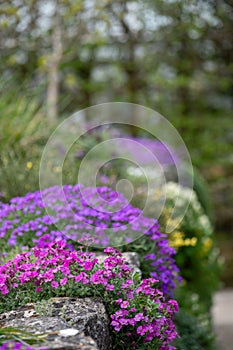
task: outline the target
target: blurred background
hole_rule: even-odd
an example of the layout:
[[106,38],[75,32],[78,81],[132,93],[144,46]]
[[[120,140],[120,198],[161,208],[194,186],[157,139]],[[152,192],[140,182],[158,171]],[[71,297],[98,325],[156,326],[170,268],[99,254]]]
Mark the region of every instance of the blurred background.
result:
[[215,223],[217,241],[226,262],[222,277],[225,287],[233,287],[233,147],[232,111],[233,73],[233,46],[232,42],[233,24],[233,2],[221,0],[142,0],[12,0],[2,2],[0,10],[0,72],[1,76],[0,89],[0,184],[1,200],[6,202],[11,198],[38,189],[38,169],[42,150],[50,133],[62,120],[78,110],[98,103],[118,101],[137,103],[153,109],[165,116],[177,129],[185,142],[190,153],[196,170],[195,181],[210,216]]

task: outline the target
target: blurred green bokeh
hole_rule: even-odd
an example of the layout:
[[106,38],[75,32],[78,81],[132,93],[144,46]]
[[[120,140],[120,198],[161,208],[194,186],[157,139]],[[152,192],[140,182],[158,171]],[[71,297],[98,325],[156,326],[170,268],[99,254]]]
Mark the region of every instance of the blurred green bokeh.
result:
[[[3,3],[0,10],[0,72],[1,76],[0,95],[0,189],[2,200],[6,201],[13,197],[38,189],[38,168],[43,148],[52,129],[73,112],[92,105],[108,101],[121,101],[138,103],[156,110],[165,116],[176,127],[189,149],[193,162],[200,172],[196,177],[195,186],[205,204],[207,213],[211,210],[201,175],[209,187],[213,203],[214,215],[220,247],[233,266],[228,250],[229,242],[233,242],[232,232],[233,226],[233,156],[232,101],[233,83],[232,2],[225,0],[216,1],[196,0],[191,1],[169,0],[147,1],[121,0],[70,0],[66,1],[62,0],[16,0]],[[233,285],[232,266],[223,278],[229,285]]]

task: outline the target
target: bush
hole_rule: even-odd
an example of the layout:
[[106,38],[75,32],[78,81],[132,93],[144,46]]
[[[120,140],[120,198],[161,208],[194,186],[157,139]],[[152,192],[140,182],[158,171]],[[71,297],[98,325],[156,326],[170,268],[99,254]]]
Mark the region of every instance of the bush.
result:
[[38,102],[35,98],[24,97],[19,91],[15,91],[13,87],[0,85],[0,106],[1,124],[0,147],[0,191],[2,200],[7,201],[13,197],[23,195],[30,191],[39,189],[38,173],[39,165],[43,147],[49,134],[49,128],[46,122],[46,118],[42,111]]
[[201,322],[199,318],[189,314],[184,310],[181,307],[179,311],[175,317],[175,321],[178,332],[181,336],[177,341],[176,339],[175,345],[177,350],[185,350],[189,349],[194,350],[216,350],[214,341],[215,339],[209,322]]
[[200,203],[202,207],[204,212],[208,217],[213,225],[214,219],[213,208],[209,191],[208,187],[204,179],[198,171],[197,169],[194,169],[194,174],[193,181],[194,179],[193,188],[195,193],[196,193],[198,200]]
[[171,246],[175,248],[177,252],[176,257],[177,264],[180,269],[184,282],[183,286],[184,290],[198,295],[199,302],[204,304],[208,312],[212,304],[212,295],[219,285],[219,277],[221,270],[221,263],[218,250],[216,249],[213,227],[208,217],[204,212],[199,202],[196,193],[190,189],[186,188],[171,182],[166,184],[164,190],[166,194],[166,204],[162,215],[160,219],[161,227],[165,226],[176,199],[179,194],[179,201],[178,205],[182,216],[191,194],[192,199],[186,212],[182,220],[176,229],[169,235],[169,239]]

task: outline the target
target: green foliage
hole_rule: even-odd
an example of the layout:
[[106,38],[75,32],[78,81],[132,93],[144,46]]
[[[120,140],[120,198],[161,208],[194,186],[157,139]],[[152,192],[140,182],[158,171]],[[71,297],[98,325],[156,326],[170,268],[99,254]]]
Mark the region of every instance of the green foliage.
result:
[[[200,170],[209,170],[211,165],[212,166],[219,164],[226,167],[232,164],[232,153],[233,149],[232,134],[232,112],[220,110],[212,112],[208,111],[203,111],[199,113],[191,113],[185,117],[176,115],[171,120],[183,138],[189,150],[193,163]],[[207,177],[208,181],[209,177]]]
[[0,137],[1,150],[8,148],[15,149],[19,147],[28,147],[40,141],[42,137],[44,128],[43,125],[43,116],[40,110],[38,102],[34,99],[29,98],[22,94],[20,90],[13,88],[12,84],[0,84],[0,91],[1,95],[0,100],[1,128],[2,131]]
[[[169,236],[171,244],[177,251],[176,258],[177,265],[179,266],[184,282],[182,288],[184,292],[182,297],[180,298],[181,304],[185,303],[185,292],[189,300],[189,295],[193,293],[197,294],[199,304],[200,302],[208,313],[212,304],[212,295],[219,286],[219,278],[222,266],[219,252],[216,245],[213,227],[208,217],[205,213],[201,205],[195,192],[191,190],[178,185],[179,184],[169,183],[165,185],[166,195],[166,205],[160,220],[162,227],[166,226],[171,208],[173,208],[178,192],[181,191],[179,195],[179,208],[182,216],[182,220],[175,229]],[[188,208],[183,218],[183,211],[189,200],[191,194],[192,197]]]
[[40,342],[44,341],[48,334],[35,334],[24,331],[18,328],[10,327],[3,327],[1,328],[0,329],[0,345],[1,345],[8,341],[18,341],[22,342],[27,345],[30,344],[37,344]]
[[[121,100],[140,103],[159,109],[163,113],[173,116],[175,112],[186,116],[192,111],[214,110],[219,107],[223,110],[228,109],[232,88],[232,47],[231,43],[232,21],[231,15],[232,5],[223,1],[215,2],[195,0],[190,4],[186,1],[132,1],[110,0],[102,2],[95,0],[90,8],[88,0],[58,0],[56,11],[52,11],[55,2],[51,1],[51,9],[47,11],[39,11],[43,6],[43,0],[27,1],[19,0],[11,5],[4,5],[0,12],[0,28],[4,29],[0,41],[0,46],[5,48],[0,60],[0,72],[3,77],[14,76],[16,87],[21,86],[26,77],[31,83],[44,81],[42,96],[46,94],[47,79],[52,80],[49,76],[53,54],[57,43],[54,28],[58,29],[62,34],[59,39],[62,49],[62,53],[58,63],[60,84],[58,103],[60,110],[70,113],[78,108],[90,105],[97,100],[102,102],[106,96],[112,100]],[[29,19],[25,23],[25,16]]]
[[197,169],[194,169],[194,174],[193,181],[194,179],[193,188],[194,190],[197,195],[199,201],[205,213],[211,221],[213,223],[214,220],[213,215],[213,207],[212,202],[210,196],[209,190],[207,186],[207,184],[204,179],[198,171]]
[[38,175],[40,155],[40,150],[35,147],[34,149],[37,154],[32,154],[32,149],[26,153],[20,149],[16,150],[6,149],[1,152],[0,169],[0,189],[2,197],[2,200],[7,201],[12,197],[21,196],[28,192],[33,191],[39,189],[39,179]]
[[210,323],[199,319],[199,318],[189,314],[188,312],[181,308],[178,313],[175,317],[175,321],[178,332],[181,336],[174,344],[177,350],[185,350],[189,349],[196,350],[216,350],[214,342],[214,336],[210,326]]
[[44,115],[37,99],[24,96],[18,89],[12,91],[12,84],[0,85],[0,106],[1,124],[0,147],[0,189],[2,200],[6,201],[13,197],[23,195],[31,191],[39,189],[39,183],[38,179],[40,158],[42,153],[43,147],[49,134],[49,129]]

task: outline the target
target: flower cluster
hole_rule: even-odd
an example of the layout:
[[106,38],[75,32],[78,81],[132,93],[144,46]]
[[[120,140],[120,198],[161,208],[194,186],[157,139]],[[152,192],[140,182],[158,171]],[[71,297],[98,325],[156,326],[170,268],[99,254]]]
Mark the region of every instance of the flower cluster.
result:
[[[61,241],[56,243],[50,242],[47,248],[34,247],[30,251],[19,254],[12,260],[0,266],[0,290],[2,295],[8,294],[11,290],[23,285],[31,282],[35,287],[35,291],[38,292],[42,291],[43,285],[49,283],[53,289],[57,289],[59,285],[63,286],[67,284],[68,279],[85,284],[90,282],[85,271],[91,270],[98,260],[94,258],[94,254],[80,251],[71,251],[65,248],[67,242]],[[73,275],[70,269],[71,264],[74,270],[76,264],[79,268],[80,273]],[[58,281],[58,276],[60,277]]]
[[[137,160],[139,164],[148,165],[155,164],[156,161],[165,168],[170,165],[175,165],[179,162],[179,158],[178,153],[167,144],[158,140],[154,138],[132,137],[128,137],[123,140],[123,147]],[[135,142],[142,146],[137,148],[137,154],[135,151],[135,147],[134,142]],[[122,146],[122,139],[121,141],[121,148]]]
[[72,296],[76,296],[83,288],[93,295],[101,297],[105,303],[111,318],[111,325],[116,333],[120,336],[121,342],[125,342],[126,347],[134,348],[136,344],[151,342],[149,346],[158,345],[160,349],[169,350],[174,348],[169,344],[178,336],[173,321],[173,314],[179,310],[175,300],[166,301],[162,292],[158,288],[158,280],[151,278],[140,281],[133,279],[133,270],[119,251],[114,248],[108,247],[103,251],[108,255],[101,264],[93,253],[85,252],[81,250],[72,250],[66,249],[66,242],[61,241],[50,243],[47,248],[34,247],[30,251],[20,254],[0,267],[0,290],[3,298],[12,298],[15,291],[19,292],[26,285],[28,289],[23,289],[25,293],[29,290],[37,294],[46,290],[46,295],[57,295],[64,290],[66,296],[68,291],[72,291]]
[[[115,313],[110,316],[112,320],[111,324],[114,328],[114,330],[118,332],[128,326],[129,328],[134,327],[136,330],[136,335],[129,332],[127,332],[126,337],[134,339],[131,343],[132,347],[135,347],[137,338],[143,337],[145,343],[150,342],[150,347],[152,341],[157,340],[161,346],[161,349],[174,349],[169,344],[178,336],[173,321],[173,314],[178,311],[178,303],[174,300],[169,300],[166,304],[162,293],[157,288],[152,287],[159,281],[153,278],[143,280],[139,287],[133,290],[131,285],[132,281],[130,280],[123,284],[124,293],[127,299],[118,298],[115,302],[120,307]],[[133,307],[137,304],[137,308]]]
[[176,249],[178,250],[180,247],[189,246],[196,246],[197,242],[197,237],[187,238],[183,237],[186,235],[183,232],[176,230],[174,231],[173,231],[170,237],[170,245]]
[[184,187],[176,183],[168,182],[162,190],[166,195],[166,204],[160,220],[161,225],[166,224],[167,221],[171,222],[170,214],[176,204],[177,211],[177,222],[173,221],[177,228],[169,236],[170,244],[175,248],[177,252],[175,256],[178,265],[182,276],[185,283],[181,288],[183,295],[181,301],[185,306],[185,300],[191,299],[189,293],[198,298],[198,304],[195,300],[192,304],[193,310],[197,310],[197,304],[209,312],[211,307],[213,294],[219,286],[219,278],[222,268],[221,257],[218,249],[215,244],[214,230],[208,216],[205,214],[196,194],[192,189]]
[[[183,214],[185,207],[189,204],[188,210],[185,213],[183,220],[179,224],[176,231],[172,234],[171,239],[172,245],[177,248],[184,246],[196,246],[199,240],[203,253],[209,254],[211,249],[212,244],[213,228],[210,221],[208,217],[204,212],[198,200],[196,193],[192,189],[184,187],[176,183],[172,182],[168,182],[162,189],[166,195],[167,207],[164,213],[166,217],[166,210],[169,211],[169,208],[174,206],[175,203],[179,211]],[[186,238],[183,231],[186,231],[186,227],[190,228],[187,231],[193,232],[194,236]]]
[[[139,137],[133,137],[124,132],[122,128],[120,129],[116,127],[110,127],[107,125],[103,125],[99,127],[91,127],[91,125],[86,125],[87,131],[77,142],[78,147],[78,151],[75,156],[82,159],[88,151],[98,144],[107,140],[114,139],[114,150],[109,143],[109,154],[113,153],[121,156],[126,153],[139,163],[144,165],[149,164],[154,164],[156,159],[157,162],[163,166],[174,165],[179,161],[178,151],[173,149],[171,146],[155,138]],[[135,143],[137,143],[136,147],[135,149]],[[119,147],[115,147],[118,145],[119,143]]]
[[[18,341],[10,340],[4,343],[0,346],[0,350],[35,350],[35,348],[30,345],[26,345],[23,343]],[[44,348],[40,348],[40,350],[47,350],[49,349],[42,347]]]
[[[145,234],[148,242],[153,242],[154,255],[151,264],[153,268],[153,277],[159,279],[164,293],[170,293],[175,287],[175,282],[177,279],[178,270],[175,264],[173,256],[175,253],[174,249],[169,246],[166,236],[159,231],[159,225],[156,219],[148,218],[144,217],[141,210],[132,206],[122,194],[114,191],[108,187],[86,188],[79,184],[74,186],[67,185],[62,188],[55,187],[32,193],[28,193],[25,197],[21,197],[13,198],[9,204],[0,203],[0,236],[3,243],[2,246],[3,252],[9,251],[11,247],[17,245],[24,251],[26,247],[30,248],[35,245],[46,248],[52,242],[61,240],[65,240],[69,245],[73,241],[94,239],[94,246],[120,246],[136,240]],[[44,202],[49,213],[46,212]]]
[[[0,346],[0,350],[34,350],[34,348],[30,346],[25,346],[23,343],[15,341],[8,341],[6,342]],[[45,349],[40,349],[43,350],[47,350]]]

